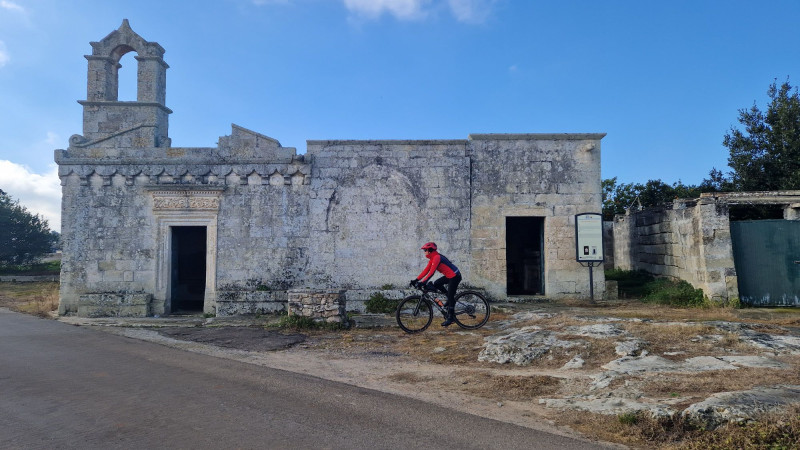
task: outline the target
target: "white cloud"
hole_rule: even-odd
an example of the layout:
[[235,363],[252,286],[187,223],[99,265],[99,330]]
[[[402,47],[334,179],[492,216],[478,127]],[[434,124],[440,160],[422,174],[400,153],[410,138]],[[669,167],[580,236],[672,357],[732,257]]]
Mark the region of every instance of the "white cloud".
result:
[[26,167],[7,160],[0,160],[0,188],[11,197],[16,200],[30,212],[41,216],[47,220],[51,230],[60,231],[61,225],[61,187],[56,165],[51,165],[51,170],[44,174],[37,174],[32,172]]
[[4,66],[9,62],[10,58],[9,54],[8,54],[6,46],[4,42],[0,40],[0,67]]
[[8,0],[0,0],[0,8],[6,9],[7,10],[19,12],[24,13],[25,9],[21,6],[15,3]]
[[[476,24],[484,22],[490,15],[495,4],[498,0],[343,0],[345,6],[351,13],[360,18],[369,19],[376,19],[385,13],[391,14],[400,20],[416,20],[423,19],[443,9],[449,9],[453,16],[460,22]],[[257,1],[270,1],[268,0],[253,0]]]
[[357,15],[365,18],[374,19],[380,17],[385,11],[393,15],[397,18],[403,20],[416,19],[424,17],[425,13],[422,8],[431,0],[344,0],[344,4],[348,10]]
[[448,2],[451,12],[458,21],[468,23],[482,23],[488,18],[491,13],[493,6],[498,0],[448,0]]

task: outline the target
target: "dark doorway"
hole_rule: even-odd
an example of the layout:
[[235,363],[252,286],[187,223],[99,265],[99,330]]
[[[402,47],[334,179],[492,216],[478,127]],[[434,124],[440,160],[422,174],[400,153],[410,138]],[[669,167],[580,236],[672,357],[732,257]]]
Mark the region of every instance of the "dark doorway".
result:
[[507,289],[507,295],[544,295],[544,278],[543,239],[544,217],[506,217],[506,224]]
[[172,227],[172,240],[171,257],[172,261],[171,274],[171,313],[191,313],[198,312],[203,310],[206,276],[206,227],[188,226]]

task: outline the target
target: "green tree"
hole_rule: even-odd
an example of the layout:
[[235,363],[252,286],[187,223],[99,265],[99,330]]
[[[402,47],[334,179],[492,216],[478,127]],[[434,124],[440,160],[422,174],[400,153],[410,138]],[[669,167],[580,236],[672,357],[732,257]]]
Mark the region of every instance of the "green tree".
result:
[[32,214],[24,207],[7,195],[4,191],[0,190],[0,265],[24,265],[35,261],[45,254],[50,252],[55,238],[50,229],[46,220]]
[[659,180],[649,180],[644,184],[625,183],[617,184],[617,177],[602,180],[603,206],[603,212],[604,220],[612,220],[615,214],[624,214],[627,209],[633,207],[650,207],[672,202],[676,198],[697,198],[701,192],[701,187],[692,185],[685,185],[680,181],[676,182],[671,185]]
[[793,89],[788,80],[779,86],[773,81],[767,92],[770,100],[766,111],[761,111],[755,103],[751,108],[739,110],[739,123],[744,127],[743,131],[732,127],[729,133],[725,135],[723,143],[730,153],[728,164],[733,170],[730,175],[729,186],[739,190],[771,190],[800,189],[800,97],[797,88]]

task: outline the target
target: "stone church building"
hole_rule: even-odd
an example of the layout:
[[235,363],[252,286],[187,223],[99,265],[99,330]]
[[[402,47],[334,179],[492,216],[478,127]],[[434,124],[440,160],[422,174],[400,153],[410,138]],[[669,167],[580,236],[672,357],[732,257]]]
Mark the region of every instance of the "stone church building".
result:
[[[99,42],[92,42],[88,63],[87,99],[83,101],[83,133],[70,137],[68,149],[54,151],[63,190],[62,211],[63,255],[59,314],[141,316],[197,312],[220,316],[280,310],[292,289],[341,290],[353,304],[379,290],[403,289],[427,262],[418,247],[431,240],[462,270],[465,285],[485,290],[493,298],[544,296],[551,299],[589,297],[589,271],[575,260],[575,214],[601,211],[600,134],[472,134],[466,139],[438,140],[308,140],[305,154],[283,146],[275,139],[233,124],[231,134],[220,138],[215,148],[174,147],[169,136],[164,48],[137,35],[127,21]],[[137,53],[137,101],[117,101],[119,60],[127,52]],[[604,292],[602,271],[596,270],[594,292]]]

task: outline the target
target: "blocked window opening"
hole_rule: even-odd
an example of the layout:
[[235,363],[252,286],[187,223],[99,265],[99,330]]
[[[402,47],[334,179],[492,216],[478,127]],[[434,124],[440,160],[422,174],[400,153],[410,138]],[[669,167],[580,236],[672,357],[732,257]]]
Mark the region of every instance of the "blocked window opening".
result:
[[203,310],[206,280],[206,227],[196,226],[180,226],[171,228],[172,237],[171,242],[171,313],[193,313]]
[[506,224],[507,289],[507,295],[544,295],[544,247],[543,243],[544,217],[506,217]]

